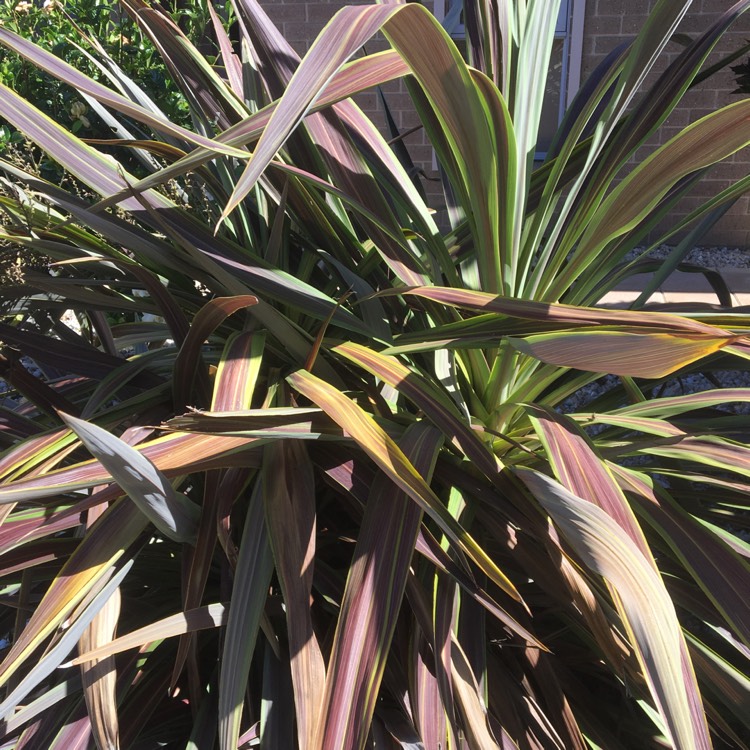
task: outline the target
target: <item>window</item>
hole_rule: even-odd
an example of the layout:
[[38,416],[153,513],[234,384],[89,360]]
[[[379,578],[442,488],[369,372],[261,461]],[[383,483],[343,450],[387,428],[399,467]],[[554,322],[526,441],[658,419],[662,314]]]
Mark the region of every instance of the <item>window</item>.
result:
[[[580,85],[582,45],[585,8],[585,0],[562,0],[555,33],[547,83],[547,96],[544,103],[538,143],[541,157],[546,150],[558,126],[564,112]],[[442,20],[443,26],[454,39],[463,39],[465,35],[463,19],[463,0],[435,0],[435,15]]]

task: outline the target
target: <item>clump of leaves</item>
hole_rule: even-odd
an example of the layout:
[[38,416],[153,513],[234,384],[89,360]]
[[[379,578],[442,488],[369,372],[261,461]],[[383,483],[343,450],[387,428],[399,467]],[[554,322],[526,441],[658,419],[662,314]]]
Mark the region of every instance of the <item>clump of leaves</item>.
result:
[[[338,12],[301,62],[254,0],[237,0],[241,57],[212,12],[222,67],[212,68],[169,16],[136,0],[122,5],[153,42],[191,107],[193,130],[172,122],[119,71],[111,89],[9,30],[0,29],[0,42],[151,135],[117,142],[137,154],[149,174],[138,179],[97,143],[86,143],[3,84],[0,97],[7,119],[99,197],[97,203],[2,161],[7,182],[23,187],[0,198],[8,218],[1,239],[45,253],[67,272],[41,271],[2,290],[11,307],[0,327],[2,373],[17,401],[0,407],[2,627],[13,640],[0,666],[6,739],[17,747],[69,748],[93,740],[99,747],[342,748],[387,747],[658,748],[748,747],[748,464],[746,419],[725,407],[750,401],[750,389],[715,390],[669,398],[652,398],[665,379],[699,368],[743,367],[748,357],[747,316],[729,309],[609,310],[596,304],[619,280],[656,262],[623,260],[710,166],[748,144],[746,98],[696,121],[621,178],[633,153],[669,115],[721,36],[750,3],[742,1],[721,15],[644,92],[641,85],[691,3],[662,0],[632,45],[612,54],[579,92],[540,168],[533,159],[558,4],[548,2],[504,3],[493,16],[468,13],[471,68],[433,17],[419,4],[356,6]],[[350,96],[403,76],[442,166],[453,226],[441,233],[408,173]],[[746,176],[697,209],[673,231],[702,226],[749,187]],[[577,413],[561,415],[560,404],[605,372],[621,383]],[[354,57],[378,31],[391,43],[387,51]],[[202,213],[189,202],[197,184],[207,199]],[[65,310],[77,312],[80,332],[61,323]],[[27,372],[20,357],[34,361],[42,374]]]

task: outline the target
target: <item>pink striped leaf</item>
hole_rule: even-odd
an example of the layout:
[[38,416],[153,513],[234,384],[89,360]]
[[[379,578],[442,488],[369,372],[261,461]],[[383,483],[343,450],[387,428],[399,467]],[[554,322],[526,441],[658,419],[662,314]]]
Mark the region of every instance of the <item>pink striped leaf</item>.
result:
[[[459,54],[433,17],[419,5],[386,5],[343,8],[324,29],[291,79],[255,150],[252,158],[224,209],[224,218],[239,204],[279,149],[319,96],[326,83],[353,54],[379,30],[383,30],[435,101],[433,105],[437,113],[444,113],[445,123],[456,151],[461,151],[462,176],[467,194],[478,195],[477,191],[468,191],[472,183],[493,185],[493,161],[485,156],[492,152],[490,130],[481,99],[472,84],[468,71]],[[478,199],[473,204],[476,219],[483,227],[480,236],[483,243],[495,239],[496,223],[486,202]]]
[[[99,747],[117,747],[119,743],[119,727],[116,696],[116,669],[114,659],[107,657],[103,659],[95,659],[81,664],[84,695],[95,741]],[[89,650],[96,645],[110,643],[116,630],[120,612],[121,596],[118,588],[95,616],[79,640],[79,650]]]
[[402,364],[396,358],[378,353],[364,346],[350,342],[333,347],[332,351],[341,355],[354,362],[396,389],[419,407],[450,440],[458,445],[464,454],[477,466],[489,476],[494,477],[501,469],[502,465],[460,415],[454,403],[426,377]]
[[540,439],[557,480],[574,495],[599,506],[619,525],[637,547],[646,561],[656,570],[648,544],[635,516],[623,493],[605,462],[598,456],[584,432],[573,422],[549,409],[529,405],[526,409],[537,435]]
[[[310,110],[314,112],[324,109],[359,92],[401,77],[408,73],[409,69],[397,53],[389,50],[355,60],[342,67],[328,83],[324,91]],[[95,205],[92,210],[99,210],[118,203],[132,193],[138,193],[158,186],[196,169],[214,158],[211,151],[198,147],[178,161],[140,180],[134,181],[130,188],[114,194]],[[273,102],[254,114],[225,130],[217,137],[217,141],[233,147],[240,147],[254,142],[260,137],[278,106],[278,102]]]
[[256,482],[252,490],[237,558],[232,589],[230,610],[226,622],[226,627],[219,679],[218,709],[219,713],[219,742],[221,750],[232,750],[237,749],[249,672],[265,607],[273,571],[273,561],[265,518],[261,482]]
[[663,419],[683,414],[688,411],[713,407],[734,403],[745,403],[750,402],[750,388],[723,388],[671,397],[651,399],[614,410],[608,414],[648,417],[656,417]]
[[228,87],[224,81],[183,33],[175,21],[165,11],[151,6],[141,0],[122,0],[123,7],[133,16],[137,17],[138,26],[150,39],[175,81],[183,81],[183,91],[192,102],[202,113],[205,118],[214,118],[221,128],[240,120],[247,112],[246,106]]
[[434,659],[431,647],[421,630],[417,630],[413,636],[411,660],[410,701],[414,711],[415,723],[425,747],[439,747],[445,740],[447,731],[445,711],[442,702],[434,668]]
[[[201,308],[195,316],[175,361],[173,375],[173,383],[175,403],[178,410],[185,407],[189,402],[194,383],[198,377],[197,383],[200,391],[208,387],[207,372],[201,369],[200,350],[206,339],[231,315],[240,310],[258,304],[258,299],[250,294],[231,297],[221,297],[213,299]],[[208,393],[203,393],[198,395],[208,401]]]
[[735,337],[720,334],[695,336],[665,331],[657,332],[652,329],[610,330],[591,328],[538,334],[521,338],[509,338],[511,344],[521,352],[551,365],[631,377],[650,378],[662,378],[685,366],[716,352],[735,341]]
[[587,415],[571,415],[578,421],[585,424],[602,424],[614,426],[662,437],[685,437],[686,433],[678,427],[667,421],[647,417],[631,416],[614,411],[607,413],[594,413]]
[[697,463],[750,477],[750,449],[746,445],[713,435],[699,436],[688,436],[676,441],[672,438],[666,438],[662,441],[646,444],[639,448],[641,452],[672,459]]
[[63,660],[75,647],[77,642],[94,617],[111,598],[131,568],[134,561],[129,560],[117,570],[108,569],[109,578],[91,600],[85,603],[75,620],[68,626],[37,663],[33,665],[0,704],[0,720],[5,719],[24,699],[28,694],[59,667]]
[[457,743],[460,736],[456,699],[453,682],[452,658],[453,624],[457,590],[454,582],[448,577],[439,572],[434,579],[432,611],[432,629],[427,631],[431,633],[434,659],[433,663],[437,685],[446,716],[446,725],[448,732],[449,746]]
[[325,82],[331,78],[346,60],[370,38],[393,12],[394,8],[369,6],[363,9],[344,8],[326,28],[289,82],[285,92],[262,134],[253,153],[253,158],[235,186],[233,193],[223,211],[222,220],[228,216],[244,198],[318,96]]
[[512,583],[470,535],[453,517],[396,444],[371,416],[344,394],[324,381],[305,371],[297,371],[287,378],[290,385],[321,408],[350,435],[360,447],[391,480],[398,487],[407,493],[426,513],[432,517],[449,539],[483,570],[488,577],[512,598],[521,601],[521,597]]
[[22,56],[36,67],[42,70],[117,111],[160,132],[203,147],[209,152],[220,153],[242,159],[250,157],[248,152],[206,137],[170,122],[166,117],[158,116],[94,80],[59,58],[28,40],[21,37],[5,27],[0,27],[0,43]]
[[[213,407],[220,411],[243,408],[250,405],[256,383],[259,365],[259,355],[263,348],[265,338],[262,333],[240,332],[230,336],[226,343],[215,377]],[[221,491],[221,472],[206,472],[203,503],[195,548],[192,552],[189,569],[184,587],[183,608],[188,611],[196,608],[202,600],[214,554],[217,537],[216,531],[219,506],[222,501],[233,502],[236,498]],[[173,669],[171,684],[175,684],[188,656],[188,650],[192,639],[189,635],[180,639]],[[235,487],[237,493],[242,491],[243,485],[238,483]]]
[[[4,118],[90,188],[104,197],[123,191],[130,195],[129,184],[135,181],[132,176],[115,167],[115,162],[79,139],[2,83],[0,83],[0,102]],[[154,192],[143,194],[141,199],[152,206],[164,208],[173,204],[167,199]],[[137,212],[143,212],[143,204],[131,196],[122,201],[123,208]]]
[[[696,680],[689,660],[681,628],[671,600],[658,573],[621,526],[598,506],[577,496],[551,478],[532,470],[519,470],[517,474],[552,518],[574,550],[588,568],[602,576],[610,585],[630,638],[634,646],[653,699],[666,728],[668,738],[674,747],[686,750],[709,750],[712,746]],[[653,627],[654,622],[660,623],[658,628]]]
[[326,670],[321,649],[314,631],[311,616],[311,600],[316,532],[316,504],[314,474],[305,445],[299,441],[286,440],[272,443],[264,448],[262,483],[266,523],[276,571],[280,582],[285,605],[298,733],[301,747],[314,747],[317,722],[322,710],[326,677]]
[[[750,703],[750,680],[743,672],[717,653],[709,648],[695,637],[688,634],[688,642],[691,648],[691,656],[701,677],[712,685],[712,691],[721,702],[728,707],[743,726],[747,720],[747,708]],[[736,747],[744,750],[748,747],[739,740]]]
[[[397,619],[399,615],[423,512],[404,492],[393,492],[390,480],[381,473],[372,485],[353,558],[362,562],[350,567],[331,652],[324,699],[315,747],[328,750],[344,747],[363,748],[368,735]],[[443,437],[435,428],[418,423],[408,428],[399,445],[416,470],[429,481]]]
[[[177,433],[163,436],[141,444],[136,449],[167,476],[183,475],[190,472],[237,465],[248,466],[259,466],[258,456],[238,454],[255,442],[253,438]],[[39,499],[81,489],[86,489],[113,481],[113,477],[99,461],[86,461],[38,476],[5,483],[0,489],[0,503]]]
[[583,266],[577,261],[637,225],[680,179],[695,171],[716,163],[747,145],[750,141],[747,129],[747,121],[750,116],[750,101],[743,99],[711,113],[690,125],[640,163],[611,193],[602,204],[588,225],[573,259],[559,280],[557,288],[564,288],[565,281],[575,277]]
[[[574,423],[553,412],[536,407],[530,407],[530,416],[544,445],[554,471],[562,485],[577,497],[588,501],[603,509],[627,535],[639,551],[642,561],[650,566],[655,576],[659,576],[658,568],[645,537],[623,493],[606,465],[596,454],[584,435]],[[700,710],[700,698],[685,642],[680,633],[678,644],[682,669],[687,685],[693,685],[694,689],[688,689],[687,694],[691,710]],[[623,604],[619,592],[615,599],[618,610],[622,611]],[[624,616],[627,622],[627,611]]]
[[223,626],[227,618],[227,607],[223,604],[217,603],[177,613],[118,637],[103,645],[85,651],[60,667],[70,667],[79,665],[88,661],[102,659],[132,649],[139,648],[154,642],[192,632]]
[[[26,543],[3,554],[0,560],[0,576],[6,576],[18,571],[22,571],[34,566],[49,563],[66,558],[74,551],[78,541],[71,539],[57,539],[53,538],[35,542]],[[1,534],[0,539],[4,538],[5,534]]]
[[[92,733],[98,746],[116,748],[119,744],[119,729],[116,688],[117,673],[115,661],[111,656],[100,660],[92,660],[81,664],[80,669],[85,702],[91,725]],[[79,653],[111,642],[117,629],[121,608],[121,593],[118,587],[94,617],[79,639],[78,646]],[[104,513],[108,506],[105,502],[88,509],[86,520],[86,529],[90,528]]]
[[445,574],[447,579],[451,579],[461,587],[472,599],[500,622],[527,642],[531,647],[544,651],[548,651],[547,647],[533,635],[529,628],[525,627],[519,620],[503,608],[478,585],[472,576],[468,575],[451,557],[441,546],[437,540],[423,524],[417,538],[415,550],[436,567],[439,572]]
[[122,494],[117,485],[111,485],[106,490],[100,491],[75,504],[60,503],[31,510],[16,510],[7,517],[0,528],[0,554],[5,555],[10,551],[48,537],[53,538],[61,532],[82,525],[82,513],[100,502],[103,495],[108,494],[110,499],[114,500]]
[[226,30],[213,5],[206,5],[211,18],[213,32],[217,40],[221,54],[222,63],[226,72],[228,83],[234,94],[240,99],[244,99],[245,90],[244,89],[242,64],[238,56],[234,51],[232,46],[232,42]]
[[35,650],[60,624],[83,599],[90,590],[106,576],[113,566],[147,526],[147,520],[132,503],[124,499],[112,505],[92,527],[51,584],[20,635],[0,665],[0,684],[5,684]]
[[637,504],[638,510],[659,534],[706,595],[746,645],[750,647],[750,603],[746,593],[750,587],[750,565],[731,549],[722,539],[684,510],[671,497],[667,491],[662,489],[647,476],[628,468],[610,465],[624,491],[630,492]]
[[469,746],[490,750],[500,747],[489,726],[487,715],[487,709],[480,698],[481,694],[474,674],[464,651],[456,639],[451,642],[451,662],[453,691],[460,714],[462,718],[462,723]]
[[77,439],[66,427],[62,429],[38,435],[34,435],[4,452],[0,460],[0,478],[6,483],[31,470],[38,465],[52,454],[63,451]]
[[192,412],[169,420],[165,425],[168,429],[183,430],[217,435],[236,436],[242,435],[251,438],[281,439],[286,437],[300,439],[345,438],[343,431],[321,409],[302,407],[268,407],[231,412]]
[[453,307],[481,313],[494,313],[505,316],[554,324],[563,324],[569,328],[584,326],[625,326],[637,328],[644,327],[662,329],[656,332],[690,333],[719,338],[734,338],[729,331],[695,320],[667,313],[590,308],[561,304],[546,303],[500,296],[478,291],[438,286],[391,290],[381,296],[400,294],[427,299]]

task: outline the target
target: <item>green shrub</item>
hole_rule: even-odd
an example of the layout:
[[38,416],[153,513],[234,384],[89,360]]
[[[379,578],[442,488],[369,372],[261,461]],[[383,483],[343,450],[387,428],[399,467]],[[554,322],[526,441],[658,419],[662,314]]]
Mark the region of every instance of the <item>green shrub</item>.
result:
[[[434,19],[418,4],[350,7],[335,16],[301,63],[254,0],[237,2],[241,55],[214,18],[222,65],[213,68],[169,16],[136,0],[122,5],[157,48],[191,110],[190,131],[157,109],[101,49],[98,56],[118,79],[111,89],[3,27],[1,43],[149,134],[129,144],[146,176],[132,174],[103,144],[80,141],[66,115],[52,121],[11,87],[0,85],[0,107],[9,123],[76,179],[63,187],[6,158],[0,240],[51,259],[3,287],[1,374],[13,390],[2,410],[0,570],[2,626],[13,642],[0,666],[6,741],[18,747],[68,748],[92,741],[99,747],[300,748],[420,747],[627,748],[748,746],[748,543],[748,448],[745,415],[750,389],[734,388],[658,399],[655,389],[687,372],[746,367],[748,317],[731,309],[607,310],[595,305],[621,279],[654,263],[624,259],[706,169],[749,143],[750,100],[743,99],[692,124],[623,177],[631,156],[678,103],[725,29],[749,6],[743,1],[717,18],[646,91],[641,85],[691,3],[662,0],[632,45],[597,71],[568,112],[545,164],[535,169],[533,154],[556,15],[555,2],[501,4],[502,18],[478,17],[476,39],[503,42],[470,50],[471,69]],[[404,76],[451,188],[453,227],[444,234],[390,147],[349,96]],[[675,232],[704,224],[747,189],[747,176],[698,209]],[[560,406],[606,372],[617,386],[566,416]],[[379,30],[393,49],[357,58],[353,55]],[[81,332],[61,320],[72,309]]]
[[[162,112],[172,120],[188,126],[190,119],[188,106],[153,44],[144,35],[138,25],[123,12],[116,2],[105,0],[75,0],[63,2],[52,0],[41,2],[3,0],[0,4],[0,26],[33,41],[98,81],[107,84],[107,72],[96,59],[96,50],[99,46],[127,77],[138,82],[145,95],[158,102]],[[41,71],[38,67],[14,54],[5,54],[0,61],[0,80],[73,132],[88,138],[106,138],[112,135],[110,128],[87,105],[77,92],[61,81]],[[197,3],[186,8],[175,9],[171,16],[192,39],[203,39],[211,18],[205,3]],[[5,124],[0,145],[9,137],[9,129]],[[229,16],[231,10],[228,6],[222,10]],[[216,49],[208,43],[208,47],[215,55]]]

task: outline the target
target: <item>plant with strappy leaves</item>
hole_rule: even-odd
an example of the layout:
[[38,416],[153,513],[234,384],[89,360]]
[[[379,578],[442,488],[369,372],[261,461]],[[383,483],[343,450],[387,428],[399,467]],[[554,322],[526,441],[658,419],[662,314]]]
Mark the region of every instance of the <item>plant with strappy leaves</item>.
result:
[[[1,374],[15,391],[0,408],[2,628],[13,640],[0,666],[6,739],[17,747],[69,748],[93,739],[99,747],[306,748],[422,747],[518,748],[746,747],[750,626],[747,528],[750,461],[745,418],[726,404],[748,404],[750,388],[656,397],[658,390],[687,371],[745,368],[747,317],[730,309],[610,310],[595,306],[607,291],[632,272],[655,269],[655,260],[624,260],[706,169],[749,143],[750,100],[740,100],[692,124],[619,180],[632,154],[667,117],[747,1],[727,10],[644,91],[642,84],[691,2],[660,1],[633,44],[609,57],[576,97],[541,168],[534,165],[536,137],[557,9],[551,2],[499,3],[496,17],[469,11],[470,68],[434,19],[419,4],[356,6],[338,12],[301,62],[254,0],[236,0],[240,52],[212,13],[222,66],[210,67],[171,19],[137,0],[123,5],[153,42],[192,108],[193,130],[172,123],[110,59],[111,89],[2,28],[0,42],[152,136],[116,142],[135,151],[147,176],[131,174],[98,143],[85,143],[7,87],[0,86],[3,116],[101,200],[53,184],[3,161],[2,239],[45,255],[52,262],[3,289]],[[442,233],[408,172],[350,96],[403,76],[444,170],[452,227]],[[744,177],[674,228],[696,232],[749,187]],[[574,413],[560,412],[569,397],[605,372],[618,384]],[[379,31],[392,48],[358,58],[355,53]],[[61,322],[65,310],[76,311],[80,333]],[[21,365],[24,355],[42,369],[39,378]]]

